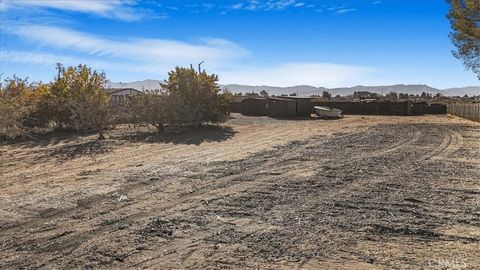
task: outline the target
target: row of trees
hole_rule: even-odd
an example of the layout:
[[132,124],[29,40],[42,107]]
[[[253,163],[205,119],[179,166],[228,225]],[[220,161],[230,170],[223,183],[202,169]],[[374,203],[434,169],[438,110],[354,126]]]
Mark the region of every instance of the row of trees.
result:
[[59,64],[57,68],[58,73],[53,82],[49,84],[33,83],[28,83],[27,79],[14,78],[6,80],[0,92],[0,135],[12,138],[23,135],[27,136],[39,128],[44,128],[80,130],[99,130],[100,137],[103,138],[103,131],[108,121],[108,95],[102,90],[106,83],[105,74],[96,72],[83,65],[66,68]]
[[119,123],[142,124],[150,124],[162,131],[165,125],[192,125],[197,126],[207,123],[220,123],[226,121],[229,111],[229,95],[220,93],[217,76],[208,74],[204,71],[178,67],[173,71],[169,73],[169,77],[161,86],[161,91],[146,92],[132,97],[121,107],[114,108],[110,106],[108,95],[104,89],[108,83],[105,74],[94,71],[84,65],[66,68],[59,64],[57,68],[57,75],[51,84],[35,84],[19,78],[7,79],[0,92],[0,135],[10,138],[21,136],[27,136],[39,128],[64,129],[79,131],[98,131],[100,140],[104,138],[103,131],[108,127]]

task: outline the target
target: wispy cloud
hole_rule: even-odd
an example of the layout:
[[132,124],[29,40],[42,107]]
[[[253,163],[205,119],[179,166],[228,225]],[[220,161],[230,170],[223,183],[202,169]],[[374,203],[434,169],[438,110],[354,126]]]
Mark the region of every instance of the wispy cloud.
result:
[[291,7],[296,8],[300,8],[305,7],[305,3],[301,1],[295,0],[272,0],[266,1],[250,0],[242,1],[234,4],[228,7],[228,9],[235,10],[261,11],[279,11],[284,10]]
[[341,15],[356,11],[358,9],[352,8],[350,8],[345,5],[340,5],[342,6],[331,6],[328,8],[327,9],[328,11],[333,12],[336,14]]
[[69,56],[67,55],[46,53],[42,52],[38,52],[15,50],[4,50],[0,56],[0,60],[26,64],[33,65],[49,65],[53,66],[57,63],[61,63],[65,65],[76,65],[82,63],[98,68],[100,70],[107,68],[113,68],[117,66],[122,66],[110,61],[108,62],[90,58]]
[[249,53],[240,46],[225,39],[205,38],[201,39],[198,43],[190,43],[173,40],[161,39],[127,38],[122,40],[100,37],[60,27],[28,25],[16,28],[11,34],[17,35],[28,41],[39,43],[52,47],[71,50],[92,55],[107,56],[136,60],[149,59],[155,59],[159,61],[171,62],[175,61],[179,62],[205,60],[216,62],[231,61],[243,57]]
[[[49,67],[53,70],[54,67],[58,62],[66,66],[75,66],[79,64],[85,64],[94,69],[100,71],[106,71],[109,78],[113,75],[108,72],[116,73],[120,70],[120,74],[131,74],[136,75],[141,74],[142,76],[137,78],[145,78],[144,75],[165,76],[174,66],[168,63],[163,63],[152,61],[135,62],[129,61],[124,61],[120,59],[108,59],[91,56],[74,56],[66,54],[56,53],[50,53],[39,51],[6,50],[4,50],[0,55],[0,60],[16,63],[26,64],[30,66],[36,66]],[[118,77],[114,77],[118,80],[122,80],[125,78]]]
[[231,6],[231,8],[235,10],[238,10],[243,8],[243,3],[238,3]]
[[[97,69],[104,70],[115,70],[122,69],[140,73],[157,74],[164,76],[170,70],[176,66],[186,66],[205,61],[210,69],[220,69],[226,66],[230,66],[249,56],[249,51],[237,44],[228,40],[216,38],[203,38],[195,42],[188,42],[164,39],[150,39],[131,37],[116,39],[101,37],[60,27],[31,25],[3,27],[2,31],[19,37],[31,44],[42,45],[34,51],[3,51],[2,61],[25,63],[38,64],[50,65],[59,62],[67,64],[76,64],[81,63],[90,65]],[[46,52],[55,50],[55,54]]]
[[377,0],[375,1],[371,4],[376,5],[381,4],[383,2],[381,0]]
[[[329,87],[337,87],[349,85],[375,84],[375,80],[371,77],[378,71],[374,68],[359,66],[333,64],[331,63],[288,63],[280,65],[264,67],[254,67],[232,63],[231,67],[215,68],[211,68],[208,64],[208,70],[219,74],[221,84],[228,84],[267,85],[274,86],[284,86],[307,85]],[[46,65],[53,68],[56,63],[61,63],[65,65],[76,65],[80,63],[86,64],[95,69],[103,71],[114,71],[126,72],[135,76],[135,79],[140,80],[152,76],[157,79],[161,79],[174,67],[166,63],[154,62],[146,60],[141,63],[110,60],[100,60],[96,57],[87,57],[89,56],[78,57],[55,53],[55,54],[39,52],[8,50],[0,54],[0,60],[26,64],[31,65]],[[122,81],[126,78],[114,77],[113,80]]]
[[209,71],[219,74],[222,83],[239,83],[243,84],[285,86],[303,84],[332,87],[356,83],[366,83],[369,76],[374,73],[375,69],[367,67],[326,63],[287,63],[279,65],[254,67],[247,65],[249,52],[239,45],[225,39],[205,39],[197,43],[189,43],[171,40],[130,38],[123,40],[117,40],[102,38],[68,29],[49,26],[38,26],[28,25],[16,29],[15,34],[31,42],[43,45],[39,48],[47,47],[58,50],[54,53],[40,51],[4,51],[1,60],[5,61],[37,65],[52,65],[59,62],[68,65],[75,65],[79,63],[87,64],[98,70],[113,71],[121,70],[134,75],[139,79],[156,74],[163,79],[168,71],[177,65],[184,66],[206,60]]
[[[192,42],[163,39],[151,39],[131,37],[114,38],[94,35],[62,27],[27,24],[18,26],[2,27],[4,33],[17,36],[24,40],[29,44],[35,44],[35,48],[27,51],[15,50],[3,50],[0,61],[52,67],[56,63],[62,63],[66,65],[86,64],[98,70],[102,70],[116,74],[128,74],[129,78],[142,79],[148,77],[165,78],[167,72],[176,66],[186,66],[204,61],[209,71],[219,74],[222,83],[233,83],[282,86],[305,84],[331,87],[354,84],[367,84],[369,77],[377,70],[369,67],[314,62],[310,63],[298,62],[289,62],[280,65],[256,66],[249,65],[250,60],[250,52],[240,45],[228,40],[215,38],[205,38]],[[111,80],[125,80],[125,77],[115,77]]]
[[2,0],[0,6],[0,11],[5,11],[9,9],[26,9],[30,8],[45,9],[51,9],[84,13],[91,14],[102,17],[122,20],[127,21],[134,21],[143,18],[148,12],[142,9],[136,8],[136,1],[130,0],[87,0],[89,1],[74,0]]
[[335,11],[338,14],[344,14],[356,11],[356,9],[352,8],[346,8],[342,9],[339,9]]

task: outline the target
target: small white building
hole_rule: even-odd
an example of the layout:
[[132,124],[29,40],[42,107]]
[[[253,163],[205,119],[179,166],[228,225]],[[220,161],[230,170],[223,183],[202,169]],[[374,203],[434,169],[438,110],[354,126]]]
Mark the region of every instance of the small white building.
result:
[[105,90],[110,97],[110,104],[113,106],[121,105],[122,104],[130,97],[142,93],[141,91],[131,88],[113,88],[109,89],[105,89]]

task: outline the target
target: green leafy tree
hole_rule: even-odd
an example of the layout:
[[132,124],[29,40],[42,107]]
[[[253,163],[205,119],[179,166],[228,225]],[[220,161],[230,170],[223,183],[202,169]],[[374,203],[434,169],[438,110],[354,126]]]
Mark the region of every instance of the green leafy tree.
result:
[[452,28],[451,38],[458,51],[454,51],[454,56],[463,61],[464,65],[469,69],[476,73],[480,80],[480,1],[476,0],[447,0],[450,4],[450,11],[448,15]]
[[226,121],[229,113],[229,107],[230,95],[221,93],[221,89],[218,85],[218,76],[214,74],[209,74],[204,70],[198,72],[192,68],[187,68],[175,67],[177,68],[169,73],[169,77],[161,86],[166,92],[168,96],[167,101],[168,110],[167,113],[167,121],[172,124],[190,124],[195,126],[199,126],[205,123],[220,123]]

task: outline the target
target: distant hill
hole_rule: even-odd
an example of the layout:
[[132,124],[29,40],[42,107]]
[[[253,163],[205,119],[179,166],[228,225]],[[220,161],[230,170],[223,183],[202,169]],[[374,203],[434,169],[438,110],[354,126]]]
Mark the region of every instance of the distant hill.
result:
[[245,85],[229,84],[221,87],[235,93],[240,92],[244,93],[252,91],[258,93],[263,90],[267,91],[271,95],[276,95],[296,93],[301,96],[321,95],[323,91],[328,91],[334,96],[339,95],[344,96],[353,94],[354,92],[365,91],[380,94],[387,94],[391,92],[419,95],[424,92],[429,93],[434,95],[440,93],[446,96],[464,96],[465,94],[471,96],[480,95],[480,87],[472,87],[454,88],[442,90],[431,87],[427,85],[404,85],[402,84],[386,86],[359,86],[339,88],[330,88],[308,86],[304,85],[289,87],[254,86]]
[[111,88],[131,88],[142,91],[147,90],[152,90],[159,89],[161,80],[156,80],[146,79],[148,80],[138,81],[128,83],[110,82],[108,86]]
[[[254,92],[258,93],[263,90],[267,91],[270,95],[288,95],[294,93],[301,96],[321,95],[323,91],[329,91],[333,96],[338,95],[344,96],[353,94],[354,92],[365,91],[381,94],[386,94],[392,92],[419,95],[423,92],[435,95],[435,94],[440,93],[446,96],[462,96],[466,95],[473,96],[480,95],[480,86],[475,86],[456,88],[443,89],[443,90],[434,88],[427,85],[407,85],[401,84],[385,86],[359,86],[339,88],[331,88],[317,87],[305,85],[292,86],[288,87],[258,86],[231,84],[227,85],[221,85],[221,89],[227,89],[234,93],[243,92],[241,93]],[[132,83],[117,83],[113,82],[108,85],[112,88],[133,88],[141,91],[144,90],[152,90],[160,88],[160,80],[153,80],[149,79],[149,80],[130,82]]]
[[441,90],[424,85],[408,85],[398,84],[400,85],[382,86],[358,86],[347,88],[338,88],[330,89],[333,95],[341,95],[341,96],[353,94],[354,92],[365,91],[380,94],[387,94],[392,92],[401,93],[406,93],[410,94],[419,95],[423,93],[423,92],[432,94],[434,95],[440,93],[444,94]]
[[444,91],[446,96],[462,96],[466,95],[471,96],[476,96],[480,95],[480,86],[470,86],[472,87],[455,88],[445,89]]
[[320,87],[316,87],[305,85],[303,85],[288,87],[260,86],[252,86],[244,85],[231,84],[227,85],[221,85],[222,89],[226,89],[234,93],[243,92],[241,93],[254,92],[258,93],[263,90],[267,91],[271,95],[280,95],[284,94],[288,95],[294,93],[299,94],[297,95],[302,96],[321,95],[322,91],[329,90],[326,88]]

